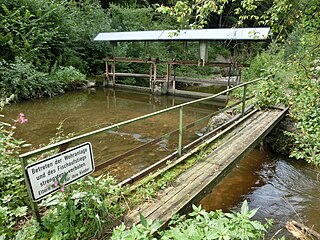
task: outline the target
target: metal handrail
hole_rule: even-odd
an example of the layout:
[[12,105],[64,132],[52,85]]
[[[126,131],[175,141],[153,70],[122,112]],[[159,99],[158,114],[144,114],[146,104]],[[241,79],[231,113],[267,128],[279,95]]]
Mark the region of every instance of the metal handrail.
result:
[[71,142],[86,138],[96,134],[111,130],[125,125],[145,119],[167,112],[177,109],[179,109],[179,136],[178,149],[177,151],[179,156],[181,156],[183,148],[182,143],[183,130],[184,130],[182,118],[183,118],[183,107],[196,103],[212,99],[229,92],[240,87],[244,87],[242,101],[242,107],[241,116],[244,116],[245,110],[246,95],[247,85],[260,81],[263,78],[259,78],[254,80],[244,83],[238,85],[223,91],[214,95],[199,99],[184,103],[161,110],[135,118],[118,123],[111,126],[106,127],[93,131],[68,139],[34,150],[20,155],[18,156],[22,159],[21,163],[25,178],[27,188],[33,213],[38,222],[41,223],[41,218],[38,206],[36,202],[33,202],[32,198],[31,189],[27,179],[26,167],[28,163],[27,159],[34,155],[38,154],[60,147],[60,151],[67,147]]
[[[115,129],[125,125],[155,116],[167,112],[178,109],[180,109],[180,119],[179,123],[182,124],[182,112],[183,107],[196,103],[212,99],[236,89],[244,86],[243,103],[242,109],[246,108],[244,104],[245,103],[246,87],[248,85],[262,80],[264,78],[259,78],[254,80],[253,80],[238,85],[220,92],[211,96],[206,97],[181,104],[164,109],[148,114],[128,120],[106,127],[95,130],[84,134],[67,139],[47,146],[19,155],[20,158],[28,158],[37,154],[39,154],[70,143],[75,141],[89,137],[96,134]],[[181,151],[181,137],[179,137],[179,148]],[[181,130],[179,135],[182,135]],[[178,153],[181,155],[181,152]]]

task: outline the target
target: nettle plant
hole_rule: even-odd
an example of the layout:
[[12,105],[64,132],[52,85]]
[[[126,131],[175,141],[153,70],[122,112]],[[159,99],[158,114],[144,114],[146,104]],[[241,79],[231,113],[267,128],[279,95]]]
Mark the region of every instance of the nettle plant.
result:
[[201,239],[205,240],[214,239],[221,239],[225,240],[230,239],[238,240],[247,239],[263,239],[264,235],[272,223],[269,219],[265,224],[252,219],[258,210],[258,209],[249,210],[247,201],[244,201],[241,208],[240,212],[223,213],[221,210],[211,212],[207,212],[200,207],[193,206],[193,210],[186,219],[185,216],[173,218],[169,224],[169,229],[157,232],[159,237],[155,239],[154,234],[161,224],[157,221],[153,222],[147,220],[140,214],[141,223],[132,227],[131,229],[126,230],[126,228],[123,224],[115,229],[111,238],[113,240],[130,240],[147,239],[152,240],[156,239],[167,240],[194,239]]

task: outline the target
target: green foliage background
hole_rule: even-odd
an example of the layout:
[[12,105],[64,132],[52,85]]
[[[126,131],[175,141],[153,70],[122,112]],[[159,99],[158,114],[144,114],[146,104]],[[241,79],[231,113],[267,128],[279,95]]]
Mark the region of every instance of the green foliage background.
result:
[[[0,30],[0,47],[1,51],[0,62],[0,97],[7,97],[14,93],[17,99],[22,99],[46,96],[52,96],[64,92],[64,90],[75,87],[84,81],[85,76],[80,74],[94,74],[102,71],[103,61],[106,52],[109,48],[102,43],[93,42],[93,39],[99,31],[110,31],[110,18],[107,12],[101,8],[98,1],[82,1],[78,3],[74,1],[32,0],[3,0],[0,5],[0,17],[1,21]],[[64,76],[72,76],[73,81],[69,81],[60,74],[64,71]]]
[[[198,1],[113,1],[83,0],[1,0],[0,7],[0,99],[11,96],[16,99],[25,99],[56,95],[77,87],[85,81],[86,75],[101,74],[104,70],[104,56],[112,56],[112,48],[108,43],[92,41],[99,32],[168,29],[206,25],[211,27],[249,26],[267,25],[272,28],[271,40],[268,45],[251,46],[248,56],[254,56],[250,67],[244,74],[244,81],[259,77],[265,78],[258,90],[253,92],[256,96],[256,105],[261,109],[280,104],[290,106],[290,118],[296,124],[297,132],[282,132],[290,141],[290,155],[298,159],[304,159],[311,163],[320,165],[320,46],[319,42],[320,22],[320,6],[318,0],[305,0],[255,1],[249,0],[235,1],[221,0],[214,2],[220,6],[213,6],[213,1],[204,0],[202,9]],[[14,139],[15,122],[2,121],[4,116],[0,115],[0,188],[0,238],[12,239],[17,234],[17,239],[39,238],[78,239],[101,235],[110,218],[117,216],[121,213],[121,208],[115,203],[121,194],[113,186],[114,182],[112,178],[98,179],[90,178],[80,182],[65,193],[58,194],[43,203],[43,209],[47,213],[43,218],[45,229],[32,221],[17,233],[18,223],[31,213],[28,203],[19,160],[15,155],[25,142]],[[169,229],[161,234],[164,239],[173,239],[177,236],[201,236],[208,233],[212,238],[222,236],[217,233],[223,233],[227,238],[244,235],[244,239],[257,239],[262,237],[264,230],[261,224],[249,220],[254,213],[245,208],[240,214],[203,213],[201,209],[195,208],[190,220],[185,221],[179,220]],[[182,43],[161,43],[149,44],[147,53],[143,43],[120,43],[116,51],[117,56],[169,59],[182,57],[189,60],[197,60],[197,44],[189,44],[187,48]],[[127,232],[121,228],[114,233],[114,239],[122,235],[152,238],[152,228],[145,223]],[[195,76],[213,74],[213,69],[196,69],[182,67],[175,69],[177,75]],[[148,72],[150,67],[134,64],[121,64],[117,70],[128,72]],[[222,51],[227,57],[230,52],[222,45],[211,46],[210,53],[212,58]],[[238,227],[240,219],[249,232],[241,233]],[[156,9],[153,3],[164,4],[169,6]],[[203,228],[210,224],[215,227],[215,231]],[[158,68],[160,74],[165,72],[165,68]],[[0,106],[4,105],[7,100],[0,100]],[[158,11],[169,14],[167,16],[161,15]],[[269,49],[261,52],[261,46]],[[201,17],[196,18],[195,13]]]
[[244,79],[251,79],[255,77],[264,77],[266,79],[255,93],[257,97],[257,105],[261,108],[270,107],[279,104],[284,104],[290,107],[290,118],[295,123],[297,130],[292,132],[284,131],[284,136],[279,138],[288,140],[288,142],[278,142],[282,145],[286,144],[290,145],[290,156],[299,159],[303,159],[311,163],[319,165],[320,161],[320,78],[320,46],[319,42],[320,20],[320,6],[314,1],[303,2],[299,3],[298,9],[306,9],[302,18],[295,22],[295,27],[283,44],[279,44],[275,41],[270,45],[268,50],[256,56],[253,60],[250,69],[244,73]]

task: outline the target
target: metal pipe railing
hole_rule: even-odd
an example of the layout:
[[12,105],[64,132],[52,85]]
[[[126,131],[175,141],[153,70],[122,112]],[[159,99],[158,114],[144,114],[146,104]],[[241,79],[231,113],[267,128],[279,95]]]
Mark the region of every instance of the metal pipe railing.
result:
[[[20,158],[29,158],[33,156],[56,148],[65,146],[75,141],[87,138],[94,135],[119,128],[122,126],[126,125],[142,120],[165,113],[171,111],[178,109],[180,110],[180,114],[179,125],[183,124],[182,123],[183,111],[183,107],[186,106],[208,100],[210,100],[236,89],[247,86],[248,85],[262,80],[262,77],[257,79],[243,83],[228,89],[220,92],[211,96],[199,99],[184,103],[164,109],[148,114],[135,118],[128,120],[106,127],[99,129],[77,136],[55,143],[35,150],[19,155]],[[246,98],[244,96],[243,101],[244,102]],[[182,142],[180,146],[182,148]],[[181,126],[178,128],[181,129]]]
[[128,120],[106,127],[83,134],[78,136],[55,143],[20,155],[19,156],[21,160],[21,164],[25,175],[25,179],[29,195],[32,210],[35,217],[40,224],[41,222],[41,218],[38,207],[37,203],[32,200],[31,194],[31,190],[27,180],[26,171],[26,167],[28,163],[27,159],[35,155],[60,147],[60,151],[64,151],[68,146],[72,142],[87,138],[94,135],[115,129],[120,127],[126,125],[142,120],[168,112],[174,110],[179,109],[179,126],[178,133],[179,131],[178,147],[177,154],[181,157],[183,148],[184,150],[183,141],[183,129],[184,131],[183,122],[183,111],[184,107],[192,104],[197,103],[208,100],[213,99],[219,96],[241,87],[244,87],[243,97],[241,102],[242,104],[242,110],[241,114],[243,117],[245,110],[245,105],[246,97],[247,85],[252,84],[263,79],[259,78],[254,80],[244,83],[238,85],[211,96],[195,100],[175,106],[170,107],[159,111],[148,114],[132,119]]

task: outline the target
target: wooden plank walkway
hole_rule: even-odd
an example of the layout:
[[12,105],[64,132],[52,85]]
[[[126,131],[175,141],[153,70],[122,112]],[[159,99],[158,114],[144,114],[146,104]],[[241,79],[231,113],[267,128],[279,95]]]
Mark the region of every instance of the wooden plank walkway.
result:
[[241,159],[253,149],[271,130],[280,120],[284,115],[287,110],[280,110],[274,109],[265,111],[258,111],[254,114],[242,125],[235,130],[235,134],[231,137],[222,145],[216,149],[208,156],[196,164],[178,177],[171,186],[158,193],[154,201],[147,202],[141,205],[136,209],[129,212],[125,218],[126,225],[129,226],[140,221],[139,216],[139,211],[148,219],[152,220],[159,219],[165,224],[168,222],[173,214],[184,212],[193,204],[197,204],[201,200],[205,193],[211,191],[212,187],[216,185],[235,165]]

